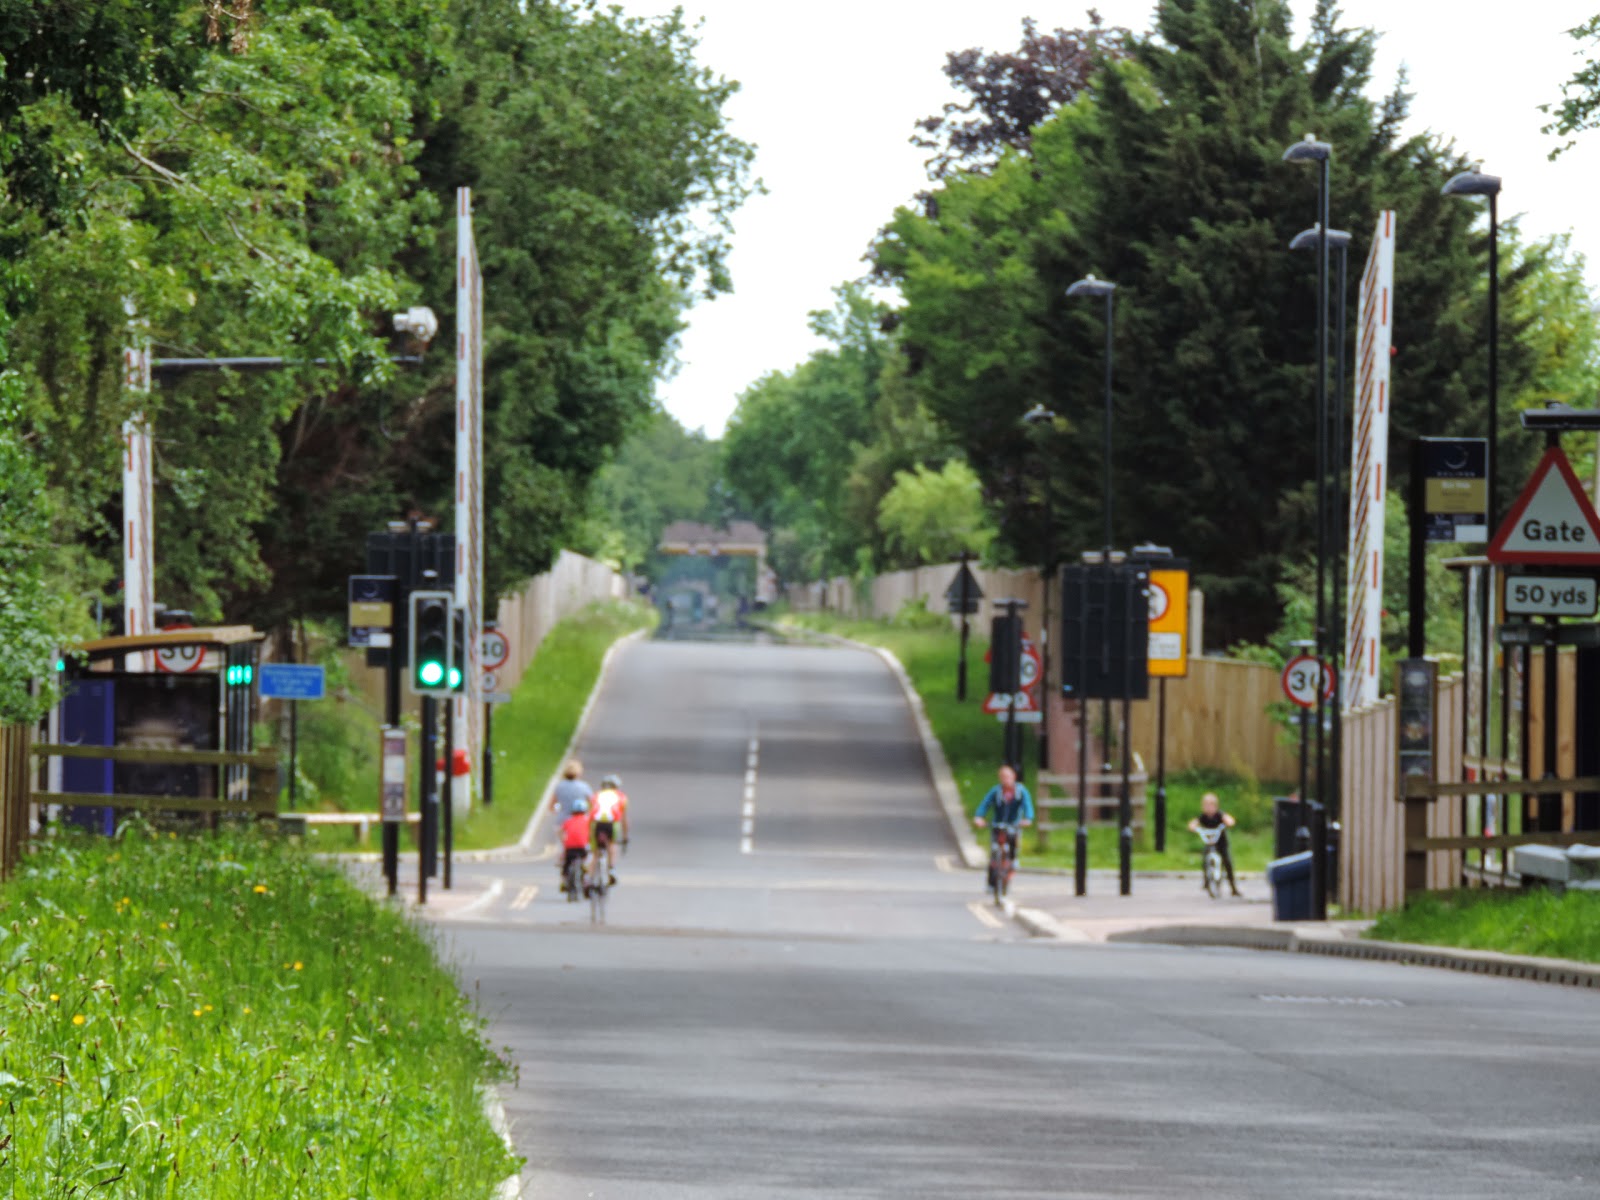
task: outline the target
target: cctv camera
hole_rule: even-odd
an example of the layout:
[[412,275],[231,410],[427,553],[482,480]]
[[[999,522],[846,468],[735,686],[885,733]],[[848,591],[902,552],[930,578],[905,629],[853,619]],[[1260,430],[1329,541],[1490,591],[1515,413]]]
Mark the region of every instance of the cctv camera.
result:
[[438,330],[438,320],[433,311],[425,306],[416,306],[394,315],[393,320],[395,329],[399,332],[408,334],[425,344],[431,342]]

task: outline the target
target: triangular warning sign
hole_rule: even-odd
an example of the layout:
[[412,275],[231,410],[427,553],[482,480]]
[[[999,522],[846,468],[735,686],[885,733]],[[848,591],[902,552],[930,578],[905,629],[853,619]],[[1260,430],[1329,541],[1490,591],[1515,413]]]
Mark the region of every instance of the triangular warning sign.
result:
[[967,565],[963,561],[945,592],[945,600],[952,602],[958,602],[963,598],[969,601],[981,600],[984,594],[975,577]]
[[1500,525],[1486,552],[1490,562],[1533,565],[1600,566],[1600,520],[1562,450],[1553,446],[1546,450],[1525,488]]

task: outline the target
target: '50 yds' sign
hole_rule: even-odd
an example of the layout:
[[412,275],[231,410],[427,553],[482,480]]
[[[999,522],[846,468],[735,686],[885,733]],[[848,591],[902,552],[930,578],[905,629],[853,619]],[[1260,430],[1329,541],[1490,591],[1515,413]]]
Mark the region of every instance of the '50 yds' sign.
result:
[[1505,585],[1505,607],[1508,614],[1531,616],[1591,616],[1596,612],[1597,587],[1595,579],[1554,576],[1526,576],[1508,576]]

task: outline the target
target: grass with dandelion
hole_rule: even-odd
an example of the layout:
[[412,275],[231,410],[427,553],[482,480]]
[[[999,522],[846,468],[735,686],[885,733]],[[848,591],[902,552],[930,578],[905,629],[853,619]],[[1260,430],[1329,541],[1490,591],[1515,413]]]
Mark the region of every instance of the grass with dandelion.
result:
[[290,843],[251,831],[171,837],[131,826],[116,841],[66,835],[46,841],[0,891],[0,1198],[85,1195],[204,1200],[438,1197],[488,1197],[515,1164],[483,1114],[479,1095],[507,1069],[484,1041],[480,1022],[417,928]]

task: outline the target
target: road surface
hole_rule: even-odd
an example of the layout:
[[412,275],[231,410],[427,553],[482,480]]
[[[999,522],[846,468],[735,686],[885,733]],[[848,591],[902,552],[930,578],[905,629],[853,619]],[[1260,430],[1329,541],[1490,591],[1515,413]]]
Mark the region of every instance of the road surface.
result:
[[502,881],[495,901],[447,929],[448,945],[520,1075],[505,1091],[529,1197],[675,1200],[762,1197],[1394,1197],[1591,1197],[1600,1193],[1600,1151],[1592,1118],[1600,1093],[1600,999],[1586,991],[1308,955],[1031,941],[980,901],[981,877],[959,869],[897,681],[874,656],[857,650],[751,642],[652,641],[621,650],[580,751],[592,776],[616,770],[635,800],[635,836],[604,929],[591,928],[586,907],[561,902],[552,860],[458,866],[463,890]]

